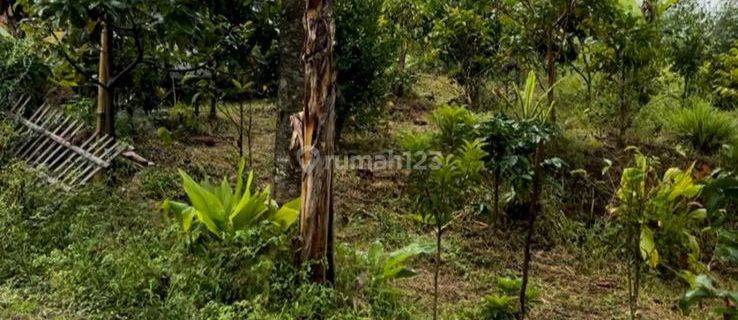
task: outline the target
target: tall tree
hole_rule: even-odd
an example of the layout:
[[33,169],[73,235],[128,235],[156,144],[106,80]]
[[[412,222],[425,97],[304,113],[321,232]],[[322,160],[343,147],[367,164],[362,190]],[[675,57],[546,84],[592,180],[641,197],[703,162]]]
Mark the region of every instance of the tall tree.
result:
[[612,86],[616,91],[617,100],[614,104],[614,113],[617,118],[617,144],[620,149],[627,145],[627,132],[632,125],[634,116],[638,110],[648,103],[656,88],[657,83],[653,81],[658,75],[662,67],[663,61],[660,51],[661,37],[660,18],[662,14],[669,6],[663,3],[645,1],[640,8],[635,0],[630,1],[621,1],[610,23],[601,29],[603,42],[608,47],[601,57],[605,71]]
[[280,58],[278,88],[278,104],[277,127],[275,140],[274,159],[275,164],[273,173],[274,193],[276,200],[281,203],[299,196],[299,173],[291,152],[292,127],[290,117],[300,111],[303,105],[304,93],[304,77],[300,57],[305,33],[303,29],[302,18],[304,8],[302,0],[282,0],[282,18],[280,28]]
[[497,11],[488,5],[477,2],[463,2],[457,3],[452,2],[444,6],[444,12],[437,20],[430,36],[437,49],[437,57],[449,71],[452,78],[463,88],[466,101],[469,105],[475,108],[480,107],[483,88],[491,72],[495,68],[500,47],[501,28]]
[[672,69],[678,73],[683,79],[683,101],[695,90],[695,78],[704,62],[708,60],[708,38],[709,20],[706,12],[696,0],[682,0],[664,16],[664,38],[665,50]]
[[311,264],[310,278],[317,283],[333,282],[335,273],[333,253],[334,235],[333,187],[332,182],[333,164],[331,160],[334,150],[335,127],[336,73],[333,59],[335,27],[332,15],[332,0],[307,0],[304,18],[306,37],[303,52],[303,59],[305,74],[305,96],[304,100],[301,161],[302,169],[301,209],[300,213],[301,261]]
[[[34,16],[40,28],[48,28],[50,35],[58,45],[62,56],[75,71],[84,76],[86,81],[98,86],[97,124],[96,133],[115,136],[115,107],[114,90],[143,60],[144,52],[142,30],[153,28],[150,24],[143,29],[142,25],[152,23],[152,19],[149,15],[157,6],[156,2],[144,2],[136,0],[114,1],[103,1],[93,0],[61,2],[55,1],[36,1],[27,0],[23,2]],[[85,65],[83,59],[96,51],[99,53],[98,66],[98,73],[95,77],[89,67]],[[114,56],[123,58],[125,49],[135,48],[135,52],[127,63],[116,63]],[[70,38],[69,42],[74,42],[75,46],[64,45],[59,35]],[[117,54],[112,51],[117,50]]]

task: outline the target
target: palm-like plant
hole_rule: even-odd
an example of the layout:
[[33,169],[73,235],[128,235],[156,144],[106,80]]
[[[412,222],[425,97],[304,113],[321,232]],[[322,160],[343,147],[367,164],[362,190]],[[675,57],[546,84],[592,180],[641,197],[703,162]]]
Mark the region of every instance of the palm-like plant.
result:
[[197,183],[185,172],[181,170],[179,172],[183,179],[183,186],[191,204],[168,200],[164,201],[163,206],[165,213],[173,212],[181,218],[182,226],[185,231],[190,231],[194,223],[204,226],[210,232],[220,238],[224,238],[235,233],[236,231],[250,228],[264,221],[269,221],[283,230],[289,228],[296,220],[299,214],[300,203],[299,198],[289,202],[280,207],[271,197],[269,188],[259,191],[252,191],[253,172],[250,172],[245,186],[243,181],[244,161],[240,162],[235,190],[229,184],[227,177],[224,177],[219,185],[213,185],[207,182]]
[[537,77],[534,71],[530,71],[527,77],[525,85],[522,90],[515,84],[515,90],[517,94],[517,99],[513,102],[508,101],[508,104],[511,108],[510,112],[519,120],[537,121],[546,122],[552,112],[555,101],[547,103],[545,98],[551,90],[552,90],[557,86],[555,84],[539,95],[536,95],[536,89]]
[[419,255],[432,253],[435,249],[434,244],[426,244],[414,243],[392,252],[386,252],[381,242],[375,242],[365,254],[364,257],[370,268],[371,276],[371,284],[376,285],[381,284],[391,280],[412,277],[418,274],[408,266],[409,260]]

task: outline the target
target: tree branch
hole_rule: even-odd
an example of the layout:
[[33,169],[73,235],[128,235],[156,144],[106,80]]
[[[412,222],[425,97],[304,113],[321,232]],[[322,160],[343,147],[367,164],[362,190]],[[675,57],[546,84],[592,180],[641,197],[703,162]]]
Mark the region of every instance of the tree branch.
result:
[[104,84],[93,78],[93,76],[80,67],[68,54],[64,48],[60,40],[51,28],[48,29],[51,35],[55,40],[59,47],[59,50],[64,58],[77,72],[86,77],[88,81],[107,90],[108,86]]
[[136,48],[137,54],[135,60],[128,65],[117,75],[108,81],[107,85],[110,87],[114,87],[119,80],[123,77],[130,73],[135,67],[143,61],[143,57],[144,51],[141,38],[139,26],[132,17],[133,29],[133,36]]

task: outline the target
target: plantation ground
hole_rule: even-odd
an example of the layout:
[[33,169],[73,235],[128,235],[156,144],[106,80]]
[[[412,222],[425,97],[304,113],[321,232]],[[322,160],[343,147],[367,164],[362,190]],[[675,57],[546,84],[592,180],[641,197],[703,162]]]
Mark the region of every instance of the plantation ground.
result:
[[[549,209],[538,227],[540,236],[536,241],[532,270],[533,283],[541,292],[540,300],[533,308],[531,319],[625,319],[627,315],[625,272],[621,263],[597,242],[599,228],[586,229],[568,217],[572,213]],[[493,289],[497,276],[519,276],[523,249],[523,226],[490,227],[483,223],[484,219],[469,210],[460,215],[447,233],[444,242],[444,264],[440,280],[442,319],[465,319],[483,296]],[[116,186],[109,189],[133,204],[145,199],[139,210],[126,213],[139,221],[150,221],[144,228],[161,229],[165,227],[158,206],[165,197],[182,198],[175,168],[217,176],[232,173],[237,157],[232,143],[234,134],[224,119],[220,119],[207,130],[216,133],[177,138],[170,144],[163,143],[153,133],[138,136],[134,142],[142,155],[155,162],[156,166],[137,173],[130,170],[117,170],[115,174]],[[432,235],[408,217],[413,213],[412,201],[403,190],[407,172],[387,170],[368,174],[355,171],[336,171],[337,244],[363,251],[377,239],[393,249],[419,239],[432,240]],[[445,103],[455,98],[456,89],[441,78],[425,75],[414,90],[416,98],[393,102],[388,121],[361,135],[348,135],[339,149],[343,154],[377,154],[396,147],[393,139],[399,131],[410,129],[423,130],[430,106]],[[32,288],[6,283],[0,287],[0,317],[11,319],[82,319],[96,310],[78,310],[73,306],[65,306]],[[641,299],[643,319],[705,319],[709,306],[693,311],[691,316],[683,315],[676,307],[676,301],[685,288],[677,279],[655,281],[648,278]],[[269,185],[275,123],[273,103],[265,101],[251,102],[256,114],[254,132],[254,166],[261,185]],[[416,277],[397,282],[404,294],[404,302],[415,307],[416,319],[430,319],[433,287],[432,259],[425,257],[415,263],[420,274]],[[123,226],[97,236],[110,238],[95,240],[104,244],[127,242],[116,239],[137,226]],[[39,278],[41,283],[60,280]],[[580,239],[571,244],[563,239]],[[94,275],[97,266],[88,266]],[[724,275],[724,281],[736,275]]]

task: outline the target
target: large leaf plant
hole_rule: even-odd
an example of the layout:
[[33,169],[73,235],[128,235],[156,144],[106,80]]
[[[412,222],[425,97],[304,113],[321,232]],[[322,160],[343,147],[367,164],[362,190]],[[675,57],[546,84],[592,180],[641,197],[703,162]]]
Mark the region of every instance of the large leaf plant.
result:
[[298,198],[280,206],[272,199],[269,188],[259,191],[252,187],[254,175],[250,172],[244,185],[243,174],[245,164],[242,160],[239,166],[235,189],[230,186],[227,176],[223,178],[220,184],[214,185],[206,181],[199,183],[184,171],[178,170],[183,180],[183,187],[190,203],[165,200],[162,206],[165,213],[174,213],[181,221],[182,226],[185,232],[189,232],[194,228],[204,227],[208,231],[217,237],[223,239],[234,235],[237,231],[252,228],[264,222],[272,225],[285,232],[298,219],[300,202]]

